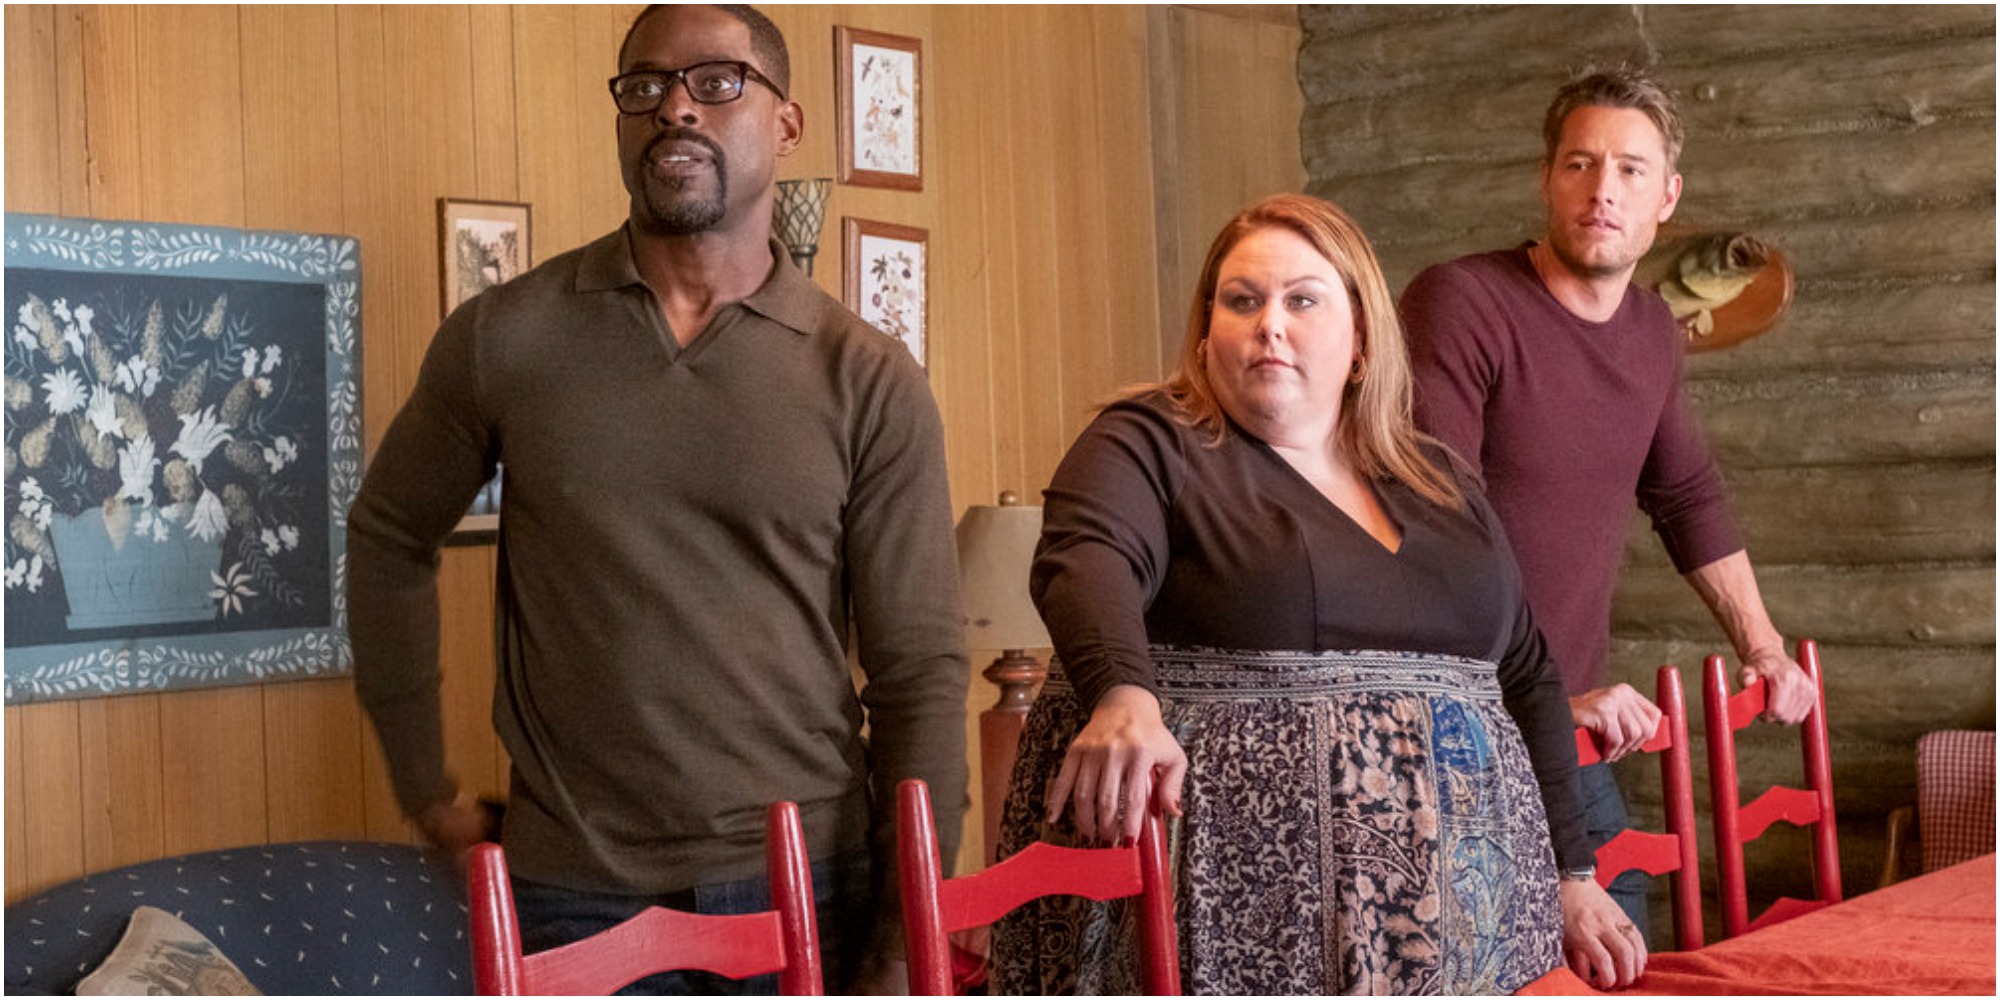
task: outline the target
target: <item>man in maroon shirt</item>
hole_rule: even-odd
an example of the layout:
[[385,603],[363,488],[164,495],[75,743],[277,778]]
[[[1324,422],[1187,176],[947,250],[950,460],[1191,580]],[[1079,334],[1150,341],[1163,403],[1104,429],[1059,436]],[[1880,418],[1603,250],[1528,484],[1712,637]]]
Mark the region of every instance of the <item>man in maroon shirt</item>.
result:
[[[1609,608],[1633,500],[1648,513],[1675,564],[1725,629],[1743,665],[1741,681],[1763,678],[1772,685],[1767,718],[1795,724],[1813,707],[1816,693],[1769,620],[1715,467],[1682,391],[1682,348],[1670,311],[1657,295],[1630,283],[1636,265],[1677,205],[1683,182],[1675,167],[1683,135],[1673,100],[1658,84],[1639,73],[1621,70],[1581,76],[1559,91],[1545,118],[1541,184],[1547,219],[1544,238],[1513,250],[1470,256],[1431,267],[1413,281],[1401,300],[1417,379],[1417,422],[1478,469],[1522,567],[1531,606],[1565,677],[1574,721],[1602,736],[1610,761],[1636,750],[1656,729],[1660,710],[1627,683],[1607,684]],[[1606,767],[1597,766],[1581,776],[1600,844],[1624,826],[1623,803]],[[1645,878],[1613,889],[1640,928],[1644,926]],[[1615,954],[1583,960],[1623,962]]]

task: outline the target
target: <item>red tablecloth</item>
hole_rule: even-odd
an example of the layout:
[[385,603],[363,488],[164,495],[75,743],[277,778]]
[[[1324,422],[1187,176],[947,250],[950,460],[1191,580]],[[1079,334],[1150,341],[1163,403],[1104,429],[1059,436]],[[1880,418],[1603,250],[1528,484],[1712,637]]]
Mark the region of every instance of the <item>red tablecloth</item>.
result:
[[[1842,903],[1691,952],[1658,953],[1650,957],[1646,974],[1625,994],[1658,995],[1786,994],[1791,995],[1906,994],[1995,995],[1995,856],[1990,855],[1847,900]],[[1522,995],[1574,995],[1594,992],[1566,969],[1558,969],[1520,991]]]

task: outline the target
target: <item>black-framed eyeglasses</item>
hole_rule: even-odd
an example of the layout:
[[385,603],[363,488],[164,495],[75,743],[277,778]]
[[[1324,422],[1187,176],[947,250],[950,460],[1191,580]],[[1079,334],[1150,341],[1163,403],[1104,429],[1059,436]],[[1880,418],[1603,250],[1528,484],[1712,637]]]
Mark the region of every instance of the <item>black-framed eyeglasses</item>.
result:
[[712,105],[733,102],[741,97],[746,79],[752,79],[769,88],[783,100],[787,97],[779,86],[747,63],[739,61],[713,61],[673,70],[637,70],[611,78],[608,85],[619,111],[627,116],[653,113],[665,99],[676,82],[684,85],[691,99],[698,103]]

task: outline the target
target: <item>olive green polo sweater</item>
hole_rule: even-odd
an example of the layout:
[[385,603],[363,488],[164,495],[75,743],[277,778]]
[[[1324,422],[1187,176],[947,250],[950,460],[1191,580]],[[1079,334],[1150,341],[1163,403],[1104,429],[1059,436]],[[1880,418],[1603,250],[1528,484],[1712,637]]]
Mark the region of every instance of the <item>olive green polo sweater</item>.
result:
[[[663,892],[763,873],[764,811],[773,800],[797,801],[814,859],[863,845],[872,832],[879,860],[893,844],[894,782],[912,776],[931,783],[946,858],[954,851],[966,795],[964,712],[967,677],[940,419],[923,372],[900,343],[866,325],[783,260],[750,298],[723,308],[700,335],[681,349],[636,270],[622,229],[476,297],[446,319],[430,348],[414,392],[375,454],[349,523],[350,618],[360,694],[383,740],[400,804],[412,812],[452,794],[439,736],[437,550],[480,486],[505,463],[495,616],[498,668],[492,720],[514,764],[504,842],[512,872],[538,882],[597,892]],[[848,662],[850,635],[867,681],[857,697]]]

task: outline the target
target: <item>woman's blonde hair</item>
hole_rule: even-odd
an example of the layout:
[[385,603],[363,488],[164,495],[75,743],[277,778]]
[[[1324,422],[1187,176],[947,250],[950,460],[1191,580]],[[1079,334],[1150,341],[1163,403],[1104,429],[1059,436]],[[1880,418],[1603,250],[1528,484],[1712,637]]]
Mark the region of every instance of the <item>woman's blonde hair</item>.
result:
[[1209,250],[1192,303],[1184,344],[1175,367],[1161,387],[1179,407],[1191,425],[1210,432],[1217,444],[1229,433],[1229,423],[1209,383],[1203,358],[1221,263],[1246,235],[1269,228],[1287,229],[1303,238],[1331,263],[1344,281],[1355,316],[1356,353],[1362,377],[1346,385],[1337,437],[1344,454],[1365,478],[1397,480],[1440,507],[1463,508],[1463,496],[1452,476],[1425,457],[1420,444],[1427,440],[1415,430],[1412,416],[1413,382],[1406,344],[1385,279],[1371,246],[1357,224],[1341,208],[1323,200],[1300,194],[1280,194],[1266,198],[1238,214],[1220,232]]

